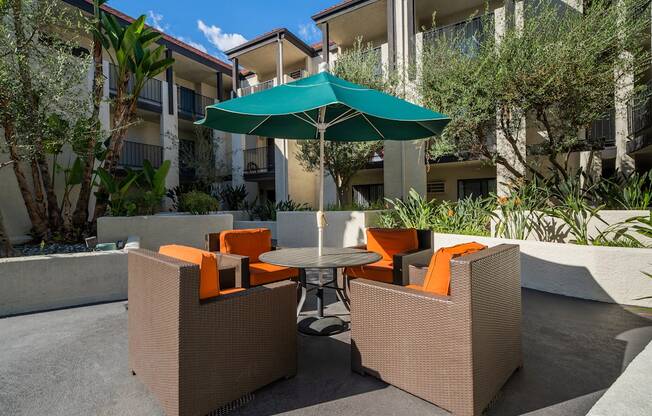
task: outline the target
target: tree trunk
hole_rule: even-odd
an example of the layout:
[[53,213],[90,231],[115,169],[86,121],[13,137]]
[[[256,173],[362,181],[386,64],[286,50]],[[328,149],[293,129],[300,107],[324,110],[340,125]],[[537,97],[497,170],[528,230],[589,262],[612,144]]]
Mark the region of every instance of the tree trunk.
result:
[[4,225],[2,212],[0,209],[0,257],[10,257],[14,255],[14,250],[9,238],[8,234]]
[[[92,183],[93,172],[95,161],[96,132],[94,130],[92,137],[89,137],[84,157],[84,165],[80,189],[75,209],[72,218],[72,226],[76,231],[84,233],[88,220],[90,199],[93,184]],[[97,128],[97,132],[101,131],[102,126],[100,125],[99,118],[100,105],[103,98],[103,92],[104,80],[102,56],[102,44],[100,39],[95,36],[93,40],[94,84],[93,82],[93,108],[91,119]],[[97,32],[101,30],[101,23],[99,19],[99,10],[95,10],[96,28]]]

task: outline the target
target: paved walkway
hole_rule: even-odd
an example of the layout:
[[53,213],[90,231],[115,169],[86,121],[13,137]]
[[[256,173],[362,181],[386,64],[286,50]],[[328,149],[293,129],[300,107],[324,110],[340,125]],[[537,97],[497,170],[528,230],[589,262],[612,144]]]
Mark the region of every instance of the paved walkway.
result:
[[[161,415],[162,410],[136,377],[131,376],[127,366],[127,314],[123,302],[0,319],[0,415]],[[491,415],[584,415],[636,355],[652,338],[652,316],[640,317],[646,311],[630,311],[618,306],[523,290],[524,319],[523,324],[524,368],[511,378],[487,412]],[[362,377],[350,371],[348,332],[331,338],[299,336],[299,373],[294,379],[278,382],[255,393],[252,401],[231,414],[239,415],[447,415],[443,410],[371,377]],[[327,313],[344,313],[342,307],[329,295]]]

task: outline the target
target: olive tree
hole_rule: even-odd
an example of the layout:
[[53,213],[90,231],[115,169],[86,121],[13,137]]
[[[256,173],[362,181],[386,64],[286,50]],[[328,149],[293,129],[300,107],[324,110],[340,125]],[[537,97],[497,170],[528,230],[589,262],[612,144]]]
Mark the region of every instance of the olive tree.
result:
[[526,120],[528,129],[532,128],[540,132],[541,142],[528,150],[543,157],[558,174],[565,177],[570,154],[574,151],[600,148],[601,144],[581,137],[579,131],[588,127],[613,107],[615,86],[629,74],[640,75],[650,59],[641,39],[649,19],[649,6],[642,0],[622,0],[618,2],[599,0],[585,3],[583,12],[550,0],[526,3],[522,25],[510,25],[496,40],[492,15],[484,18],[482,28],[470,39],[468,30],[436,36],[424,48],[418,87],[424,105],[449,115],[452,120],[431,150],[431,157],[465,153],[486,158],[505,167],[517,178],[524,177],[493,144],[492,139],[497,134],[503,137],[518,161],[524,165],[530,175],[541,177],[545,175],[537,158],[529,158],[518,144],[522,121]]
[[[373,48],[371,44],[363,44],[362,40],[358,39],[350,50],[344,52],[336,61],[333,70],[334,75],[351,82],[369,87],[395,95],[399,93],[399,84],[397,74],[389,68],[383,68],[380,57],[380,50]],[[338,204],[342,206],[348,202],[348,190],[351,181],[355,174],[364,168],[375,154],[381,152],[383,147],[382,141],[358,142],[344,142],[326,141],[324,151],[324,157],[325,169],[335,182]],[[303,140],[298,142],[297,159],[307,171],[319,171],[319,140]]]

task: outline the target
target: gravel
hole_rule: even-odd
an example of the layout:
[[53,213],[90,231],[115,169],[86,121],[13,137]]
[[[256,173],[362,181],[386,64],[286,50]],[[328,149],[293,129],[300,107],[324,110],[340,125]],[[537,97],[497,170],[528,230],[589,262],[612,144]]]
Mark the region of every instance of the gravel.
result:
[[67,254],[87,252],[93,251],[87,247],[85,243],[78,243],[74,244],[66,243],[52,243],[50,244],[46,244],[42,246],[40,244],[32,245],[23,245],[15,246],[16,256],[34,256],[39,255],[62,254]]

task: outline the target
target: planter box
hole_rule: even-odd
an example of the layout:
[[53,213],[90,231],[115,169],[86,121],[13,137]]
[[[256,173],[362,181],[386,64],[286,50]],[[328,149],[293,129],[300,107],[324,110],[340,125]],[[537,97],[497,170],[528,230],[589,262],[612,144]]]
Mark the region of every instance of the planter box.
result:
[[444,247],[471,241],[475,241],[490,246],[506,243],[519,245],[521,250],[522,286],[529,288],[562,295],[604,302],[641,306],[652,307],[652,299],[642,299],[652,295],[652,279],[644,275],[643,271],[652,272],[652,249],[590,246],[582,246],[571,244],[502,239],[497,238],[435,233],[433,237],[433,246],[435,250]]
[[[363,244],[366,242],[365,229],[374,225],[376,217],[381,211],[326,211],[325,216],[328,224],[324,231],[324,246],[338,248]],[[277,212],[277,222],[278,244],[281,247],[316,247],[318,237],[316,211],[293,211],[291,212]]]
[[265,228],[270,229],[272,235],[272,239],[278,239],[277,226],[276,221],[234,221],[233,229],[244,229]]
[[112,242],[123,239],[128,235],[138,236],[140,240],[140,247],[147,249],[157,251],[161,245],[172,244],[178,244],[190,246],[202,249],[205,247],[205,235],[209,232],[218,232],[233,229],[233,216],[229,214],[213,214],[211,215],[166,215],[123,217],[106,217],[98,218],[98,242]]
[[22,257],[0,259],[0,317],[8,315],[40,311],[100,302],[123,300],[127,298],[127,251],[118,250],[114,251]]
[[[539,222],[541,231],[533,230],[526,240],[540,241],[567,242],[573,238],[569,234],[568,228],[564,222],[552,217],[547,216],[543,216]],[[633,217],[649,216],[649,211],[641,210],[604,210],[599,212],[600,217],[606,222],[606,224],[595,217],[589,222],[588,229],[590,237],[594,237],[611,225],[622,222]],[[652,238],[642,236],[632,231],[630,234],[646,245],[652,245]],[[492,235],[494,235],[496,223],[495,218],[491,223],[491,229]],[[495,214],[499,214],[498,210]]]

